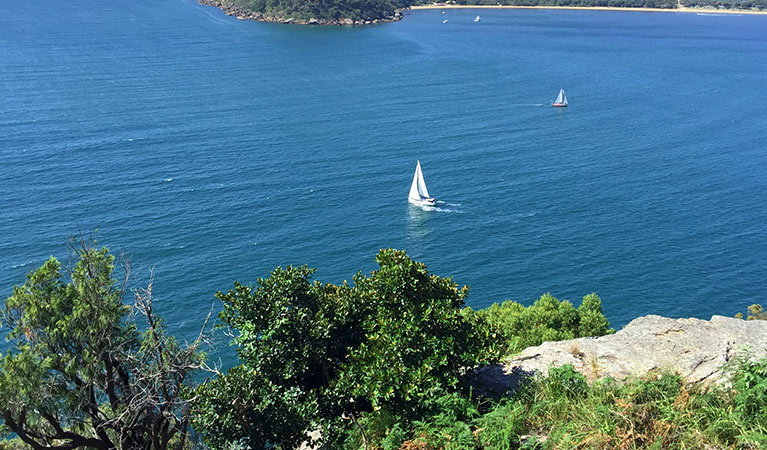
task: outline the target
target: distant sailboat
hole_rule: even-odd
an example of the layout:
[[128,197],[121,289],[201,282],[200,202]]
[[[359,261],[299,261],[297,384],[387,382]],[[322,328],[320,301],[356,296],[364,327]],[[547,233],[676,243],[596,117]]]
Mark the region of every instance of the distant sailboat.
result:
[[552,104],[553,107],[566,107],[568,106],[568,102],[565,93],[564,89],[560,89],[560,90],[559,94],[557,98]]
[[[448,23],[448,20],[446,16],[445,15],[445,19],[442,22],[443,24]],[[441,12],[443,13],[441,14],[446,15],[446,12],[444,11]]]
[[411,186],[408,198],[409,202],[415,205],[422,206],[429,206],[435,204],[435,199],[430,196],[425,183],[421,168],[420,161],[417,161],[414,177]]
[[481,20],[480,16],[479,15],[475,17],[474,22],[480,22]]

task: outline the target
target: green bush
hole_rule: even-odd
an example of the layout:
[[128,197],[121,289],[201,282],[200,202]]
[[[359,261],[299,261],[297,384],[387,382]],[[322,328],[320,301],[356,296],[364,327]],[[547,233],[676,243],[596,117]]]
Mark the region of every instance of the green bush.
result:
[[[767,320],[767,311],[765,311],[761,305],[757,304],[753,304],[747,308],[747,316],[746,320]],[[742,313],[737,313],[735,318],[743,318]]]
[[744,421],[767,424],[767,359],[759,361],[751,361],[749,360],[739,361],[733,376],[733,388],[736,393],[733,399],[736,411]]
[[279,445],[287,447],[299,444],[310,429],[320,427],[326,444],[341,445],[350,429],[356,429],[364,446],[369,431],[373,438],[383,439],[384,431],[395,424],[384,413],[396,412],[398,420],[407,421],[429,413],[433,400],[446,393],[465,392],[467,369],[489,361],[485,336],[478,333],[461,311],[469,288],[461,288],[449,278],[441,278],[429,273],[423,264],[412,261],[404,252],[388,249],[380,251],[376,259],[380,268],[367,276],[356,274],[353,287],[345,283],[338,286],[310,281],[313,270],[305,267],[278,269],[253,288],[236,283],[233,290],[217,296],[225,303],[221,318],[235,333],[234,343],[242,363],[221,377],[199,387],[194,405],[194,425],[215,448],[223,448],[237,443],[257,448]]
[[482,323],[490,329],[491,334],[499,337],[501,341],[499,352],[510,356],[530,346],[539,345],[546,341],[556,341],[591,336],[599,336],[615,332],[602,312],[600,297],[593,293],[584,297],[580,307],[576,308],[568,301],[560,301],[547,293],[527,307],[513,301],[506,301],[499,305],[495,304],[486,309],[474,311],[466,314],[473,315],[476,322]]

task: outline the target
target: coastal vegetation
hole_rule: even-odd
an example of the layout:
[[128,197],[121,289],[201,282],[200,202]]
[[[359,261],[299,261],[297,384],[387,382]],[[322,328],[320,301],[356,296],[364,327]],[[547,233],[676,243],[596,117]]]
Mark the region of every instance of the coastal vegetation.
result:
[[[762,305],[758,304],[753,304],[747,308],[747,315],[746,320],[767,320],[767,311],[765,311]],[[738,313],[735,317],[743,318],[743,313]]]
[[652,8],[671,9],[676,8],[678,4],[676,0],[501,0],[500,2],[489,0],[455,0],[455,4],[464,5],[497,5],[520,6],[552,6],[559,7],[563,6],[578,7],[610,7],[633,8]]
[[451,279],[431,275],[423,264],[412,261],[404,252],[389,249],[380,251],[376,259],[380,268],[367,276],[356,274],[353,285],[333,285],[310,281],[312,270],[304,267],[273,270],[270,278],[259,280],[257,289],[237,284],[228,293],[217,295],[224,304],[221,320],[237,331],[234,341],[242,364],[198,389],[195,407],[195,427],[204,433],[213,447],[220,448],[243,442],[250,448],[263,448],[276,441],[289,448],[305,440],[306,433],[320,427],[324,443],[333,443],[342,438],[347,427],[359,425],[360,415],[385,408],[409,418],[420,417],[430,398],[447,393],[467,393],[466,368],[489,362],[486,350],[490,343],[484,328],[474,326],[460,314],[468,290],[459,288]]
[[203,355],[198,351],[204,334],[190,344],[182,345],[166,333],[164,324],[153,312],[152,285],[134,291],[135,304],[124,306],[125,283],[116,280],[114,257],[105,250],[84,241],[72,243],[72,255],[77,261],[66,277],[58,260],[51,258],[39,268],[29,273],[24,284],[13,289],[13,294],[5,300],[2,321],[11,349],[0,362],[0,415],[5,431],[14,433],[27,449],[154,449],[185,448],[189,429],[189,403],[182,390],[190,374],[202,367]]
[[519,352],[530,346],[535,346],[547,341],[567,340],[581,337],[600,336],[614,332],[602,312],[601,299],[594,293],[585,296],[577,309],[568,301],[560,301],[547,292],[530,306],[526,307],[516,301],[506,301],[475,312],[467,308],[466,314],[475,315],[478,322],[490,327],[492,333],[500,338],[498,343],[501,356],[508,356]]
[[258,20],[276,22],[333,25],[347,25],[397,20],[402,17],[398,11],[410,5],[410,0],[334,0],[330,1],[322,0],[200,0],[201,3],[221,8],[231,15]]
[[[378,448],[385,450],[404,449],[459,449],[463,450],[498,449],[670,449],[763,449],[767,443],[767,414],[763,406],[767,400],[767,361],[755,362],[741,360],[732,364],[732,389],[716,387],[688,386],[678,375],[666,373],[651,374],[642,378],[632,378],[620,383],[610,378],[600,379],[589,385],[585,377],[568,366],[551,369],[546,377],[538,377],[511,396],[484,403],[480,400],[446,396],[437,400],[434,412],[422,420],[403,425],[399,422],[391,425],[392,418],[377,416],[369,419],[371,429],[380,430]],[[348,449],[360,449],[359,442],[351,441]]]
[[204,4],[221,8],[229,14],[240,18],[276,22],[327,25],[356,25],[398,20],[402,18],[401,11],[412,6],[439,5],[522,6],[539,7],[603,7],[668,9],[693,8],[731,10],[767,10],[767,0],[450,0],[446,3],[422,0],[240,0],[199,0]]
[[[475,390],[478,368],[545,341],[612,334],[597,294],[586,295],[579,307],[546,293],[529,307],[509,301],[476,311],[464,306],[469,289],[430,273],[424,264],[411,260],[403,251],[384,249],[375,257],[379,268],[368,275],[356,274],[350,283],[335,285],[312,280],[313,270],[305,266],[278,268],[252,286],[236,283],[230,291],[216,294],[222,305],[219,325],[231,338],[240,363],[223,372],[207,367],[201,346],[208,341],[205,325],[192,343],[182,344],[168,334],[152,307],[152,279],[142,288],[129,289],[129,270],[117,277],[115,257],[92,241],[78,240],[71,243],[73,266],[65,269],[54,257],[32,271],[5,301],[2,320],[10,348],[0,363],[0,418],[9,441],[0,442],[0,449],[261,449],[292,449],[309,439],[330,449],[560,449],[763,448],[767,441],[767,362],[740,357],[729,363],[729,387],[689,385],[677,374],[658,372],[621,382],[605,377],[590,383],[570,366],[552,368],[546,376],[536,376],[510,392],[488,395]],[[750,318],[761,318],[762,309],[753,305]]]

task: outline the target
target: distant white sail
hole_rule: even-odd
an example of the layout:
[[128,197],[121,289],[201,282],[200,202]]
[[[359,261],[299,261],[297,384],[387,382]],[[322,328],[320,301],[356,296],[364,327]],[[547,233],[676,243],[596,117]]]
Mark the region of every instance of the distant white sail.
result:
[[475,17],[474,22],[480,22],[481,20],[480,16],[479,15]]
[[568,104],[564,89],[560,89],[559,95],[558,96],[554,103],[556,105],[564,105],[566,106]]

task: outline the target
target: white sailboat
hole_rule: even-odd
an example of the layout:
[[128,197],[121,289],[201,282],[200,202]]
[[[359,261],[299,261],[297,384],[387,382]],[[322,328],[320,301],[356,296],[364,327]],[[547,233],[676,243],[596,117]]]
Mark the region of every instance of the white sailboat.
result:
[[478,15],[477,15],[474,20],[474,22],[480,22],[481,20],[480,16]]
[[421,168],[420,161],[417,161],[414,177],[411,186],[408,198],[408,201],[412,204],[420,206],[429,206],[435,204],[435,199],[430,196],[425,183]]
[[560,90],[559,94],[557,98],[552,104],[553,107],[566,107],[568,106],[568,102],[565,93],[564,89],[560,89]]

